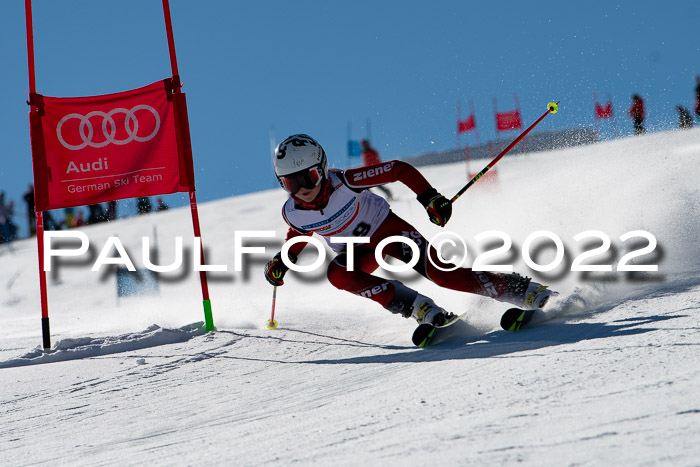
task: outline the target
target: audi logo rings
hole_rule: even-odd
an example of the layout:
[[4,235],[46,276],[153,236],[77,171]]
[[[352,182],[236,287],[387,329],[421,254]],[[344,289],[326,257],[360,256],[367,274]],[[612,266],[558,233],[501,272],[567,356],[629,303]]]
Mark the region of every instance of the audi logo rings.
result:
[[[150,140],[155,137],[160,127],[160,117],[157,111],[153,107],[146,105],[138,105],[130,109],[120,108],[116,108],[106,113],[101,111],[93,111],[84,116],[76,113],[72,113],[65,116],[59,121],[56,130],[59,142],[66,148],[70,150],[79,150],[89,146],[96,148],[103,147],[111,143],[118,145],[123,145],[133,141],[144,142]],[[80,120],[79,131],[83,143],[76,145],[71,144],[65,141],[62,134],[62,125],[70,119],[76,119]],[[135,113],[137,110],[145,110],[151,112],[155,118],[155,127],[151,134],[144,136],[137,136],[139,125]],[[102,132],[106,140],[98,143],[92,141],[94,132],[90,117],[102,117]],[[116,139],[117,127],[113,118],[114,114],[124,113],[124,127],[128,136],[126,139]]]

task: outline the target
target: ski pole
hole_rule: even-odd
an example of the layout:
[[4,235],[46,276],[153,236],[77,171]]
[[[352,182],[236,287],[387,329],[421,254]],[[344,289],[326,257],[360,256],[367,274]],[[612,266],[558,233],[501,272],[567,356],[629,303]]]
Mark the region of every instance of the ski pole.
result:
[[559,101],[555,102],[557,103],[552,102],[548,104],[546,112],[536,121],[531,125],[512,142],[481,171],[472,178],[451,200],[452,204],[468,189],[488,171],[507,153],[516,145],[537,125],[550,113],[557,113]]
[[271,316],[270,320],[266,323],[267,328],[270,330],[276,329],[277,327],[277,323],[274,318],[276,301],[277,286],[274,286],[273,290],[272,305],[271,312]]

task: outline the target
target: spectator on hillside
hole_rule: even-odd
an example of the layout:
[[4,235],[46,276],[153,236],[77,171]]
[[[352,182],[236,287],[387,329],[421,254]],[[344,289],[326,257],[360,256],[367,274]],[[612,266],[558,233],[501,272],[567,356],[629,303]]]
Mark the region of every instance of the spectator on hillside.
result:
[[679,128],[692,128],[693,124],[693,119],[691,114],[690,114],[689,110],[684,107],[679,105],[676,109],[679,115]]
[[695,90],[696,98],[695,106],[694,110],[697,117],[700,121],[700,75],[696,75],[695,79],[696,81],[696,86]]
[[74,227],[75,221],[75,211],[73,207],[66,207],[68,208],[64,208],[65,218],[64,223],[67,229]]
[[170,208],[169,207],[162,198],[159,197],[157,200],[157,211],[162,211],[167,210]]
[[24,194],[24,199],[27,205],[27,209],[29,232],[30,237],[36,234],[36,219],[35,204],[34,189],[33,184],[29,184],[28,192]]
[[114,200],[108,202],[108,206],[106,214],[106,217],[107,221],[112,221],[116,220],[117,216],[117,202],[118,201]]
[[[366,166],[377,164],[381,162],[378,152],[371,146],[369,140],[365,139],[361,141],[363,165]],[[383,185],[379,185],[374,187],[383,192],[387,199],[392,200],[396,200],[397,198],[390,190]]]
[[637,94],[632,95],[632,105],[628,111],[628,113],[633,120],[635,129],[636,135],[640,135],[645,133],[644,123],[645,117],[645,111],[644,102],[642,98]]
[[50,212],[51,211],[43,211],[42,214],[43,220],[44,230],[61,230],[61,226],[56,222]]
[[5,203],[5,193],[0,190],[0,243],[10,242],[15,238],[16,228],[12,222],[11,218],[14,208],[14,202]]
[[149,197],[139,197],[137,203],[137,210],[138,214],[146,214],[151,212],[152,210],[152,204]]
[[93,224],[105,221],[105,213],[102,205],[98,203],[99,204],[88,205],[89,213],[87,224]]
[[84,214],[82,210],[79,210],[76,218],[74,218],[73,223],[73,227],[80,227],[87,224],[84,218]]

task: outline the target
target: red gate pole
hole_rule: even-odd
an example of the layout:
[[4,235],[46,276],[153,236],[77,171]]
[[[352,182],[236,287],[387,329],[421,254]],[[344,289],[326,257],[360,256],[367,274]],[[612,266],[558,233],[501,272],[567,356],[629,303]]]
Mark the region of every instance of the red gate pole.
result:
[[598,99],[597,95],[597,91],[593,91],[594,113],[595,124],[595,128],[597,135],[597,136],[600,141],[600,121],[597,110]]
[[36,92],[35,79],[34,52],[33,35],[32,10],[31,0],[25,0],[26,30],[27,36],[28,58],[29,84],[29,90],[30,94]]
[[[517,93],[514,93],[514,98],[516,109],[520,118],[521,123],[523,118],[521,111],[518,98]],[[521,152],[526,152],[528,151],[527,142],[527,138],[523,138],[523,151]]]
[[[173,94],[181,94],[181,87],[177,64],[174,40],[169,3],[169,0],[162,0],[163,6],[167,38],[174,85]],[[199,221],[196,197],[194,186],[194,177],[192,173],[191,179],[192,185],[189,195],[194,236],[200,238],[200,266],[204,266],[203,242],[201,240],[201,233]],[[215,330],[213,322],[212,310],[210,301],[206,271],[200,269],[200,278],[203,300],[206,330],[211,331]],[[181,127],[183,120],[179,118],[176,124],[176,131],[178,134],[187,129]],[[186,144],[190,144],[189,137]]]
[[[39,281],[40,285],[42,338],[44,351],[49,351],[51,347],[50,328],[49,324],[46,273],[44,269],[44,237],[43,212],[36,210],[36,228],[38,252]],[[36,93],[35,74],[33,33],[32,10],[31,0],[25,0],[26,33],[27,37],[28,64],[29,86],[30,120],[30,126],[31,128],[32,113],[39,113],[39,108],[33,104],[32,96]],[[34,185],[36,192],[36,179]]]
[[[474,129],[475,131],[476,145],[479,146],[480,144],[480,140],[478,128],[475,121]],[[475,111],[473,101],[471,98],[469,100],[470,114],[475,117]]]
[[615,116],[614,107],[612,103],[612,98],[610,93],[607,94],[608,103],[609,102],[611,107],[612,117],[611,116],[613,130],[615,135],[617,136],[617,128],[615,120]]
[[457,136],[456,134],[457,139],[456,144],[457,142],[457,148],[461,148],[461,134],[460,130],[461,114],[461,101],[458,101],[457,104]]
[[467,178],[470,178],[470,154],[469,145],[470,144],[466,143],[464,149],[465,157],[467,172]]
[[496,140],[497,142],[499,137],[498,120],[497,99],[494,95],[493,100],[493,102],[494,120],[496,132]]

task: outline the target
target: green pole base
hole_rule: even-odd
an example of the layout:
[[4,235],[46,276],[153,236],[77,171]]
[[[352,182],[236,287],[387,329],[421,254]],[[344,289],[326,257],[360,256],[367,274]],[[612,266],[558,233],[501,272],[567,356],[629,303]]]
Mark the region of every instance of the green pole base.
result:
[[211,304],[210,299],[205,299],[207,300],[203,300],[204,311],[205,321],[205,326],[207,331],[215,331],[216,329],[213,322],[213,318]]

